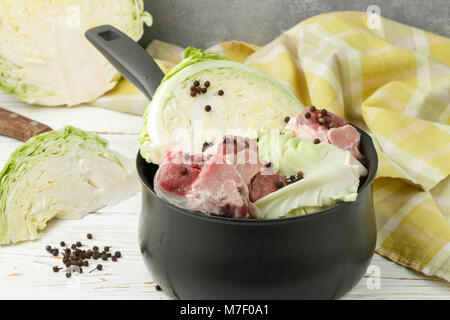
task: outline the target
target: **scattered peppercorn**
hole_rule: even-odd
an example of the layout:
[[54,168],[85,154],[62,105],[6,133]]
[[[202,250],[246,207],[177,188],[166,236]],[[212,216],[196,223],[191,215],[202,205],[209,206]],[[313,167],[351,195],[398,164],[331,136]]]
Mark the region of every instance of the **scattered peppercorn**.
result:
[[290,121],[290,117],[288,116],[287,115],[284,119],[284,122],[287,123]]
[[204,84],[204,85],[207,89],[210,85],[210,82],[208,81],[207,80]]
[[[96,259],[100,258],[106,261],[110,258],[115,262],[121,257],[120,251],[116,251],[113,255],[110,251],[111,246],[105,246],[103,251],[100,254],[98,246],[93,246],[92,249],[84,250],[79,249],[78,247],[82,246],[81,240],[71,245],[72,250],[68,247],[62,249],[63,253],[62,262],[67,269],[66,273],[66,277],[71,278],[73,271],[81,273],[83,272],[83,267],[88,267],[89,263],[88,259]],[[59,249],[53,248],[48,244],[45,248],[49,253],[55,256],[59,255]],[[55,273],[60,271],[63,267],[54,266],[52,269]],[[88,239],[92,239],[92,235],[93,234],[89,233],[85,235]],[[95,270],[102,270],[103,266],[99,264]],[[67,246],[65,242],[61,240],[60,245],[64,247]],[[73,270],[70,269],[71,266],[76,266],[77,268]]]
[[194,84],[195,87],[198,87],[200,84],[201,83],[197,80],[195,80],[193,84]]
[[305,114],[305,118],[310,118],[311,117],[311,113],[307,112]]
[[326,114],[327,116],[327,110],[326,109],[322,109],[321,111],[321,115],[325,116]]
[[272,167],[272,163],[271,162],[267,162],[265,165],[266,168],[268,168]]
[[320,139],[316,138],[315,138],[313,142],[315,143],[313,144],[319,144],[320,143]]
[[195,97],[196,95],[196,91],[192,90],[190,93],[191,98],[192,97]]
[[311,106],[310,109],[311,112],[315,112],[317,110],[315,106]]
[[186,175],[188,173],[188,169],[186,167],[182,167],[181,169],[181,173],[182,175]]
[[210,110],[212,109],[210,105],[206,105],[205,107],[205,111],[208,112],[212,111]]
[[156,285],[155,288],[157,291],[162,291],[162,288],[158,285]]
[[207,88],[202,88],[201,91],[204,95],[207,91]]
[[219,90],[218,93],[219,96],[223,96],[224,95],[224,91],[223,90]]

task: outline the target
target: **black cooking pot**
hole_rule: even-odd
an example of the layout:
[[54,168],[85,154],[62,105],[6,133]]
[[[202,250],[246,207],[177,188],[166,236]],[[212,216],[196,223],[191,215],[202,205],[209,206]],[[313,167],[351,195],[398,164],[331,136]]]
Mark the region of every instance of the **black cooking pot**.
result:
[[[376,241],[376,228],[372,196],[372,183],[377,170],[377,155],[371,139],[366,133],[357,128],[361,135],[361,150],[365,157],[368,175],[360,186],[356,201],[344,202],[324,210],[304,216],[269,220],[242,220],[212,216],[180,208],[157,196],[153,188],[153,178],[159,166],[145,162],[141,156],[137,155],[137,169],[143,185],[142,199],[143,203],[139,229],[139,241],[144,260],[157,283],[171,296],[180,299],[328,299],[340,297],[347,292],[358,282],[365,271],[373,255]],[[163,74],[146,52],[132,40],[118,30],[110,26],[102,26],[87,31],[86,36],[122,74],[150,98],[158,86]]]
[[372,197],[372,184],[377,168],[377,155],[370,137],[359,129],[361,136],[361,151],[365,156],[368,175],[359,189],[356,202],[343,202],[330,208],[305,216],[268,220],[245,220],[217,217],[180,208],[157,196],[153,188],[153,178],[159,166],[147,163],[139,154],[137,158],[137,169],[143,185],[142,202],[139,230],[139,241],[144,260],[158,284],[171,296],[180,299],[327,299],[338,298],[347,292],[361,279],[373,255],[376,241],[376,228]]

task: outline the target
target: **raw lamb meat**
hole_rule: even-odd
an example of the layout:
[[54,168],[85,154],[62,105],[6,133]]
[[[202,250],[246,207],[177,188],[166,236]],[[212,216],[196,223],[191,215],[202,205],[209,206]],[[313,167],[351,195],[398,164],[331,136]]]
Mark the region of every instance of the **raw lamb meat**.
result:
[[294,136],[300,138],[309,140],[313,142],[317,139],[321,142],[326,142],[342,149],[351,152],[354,157],[361,161],[363,157],[359,150],[360,135],[357,130],[343,119],[324,109],[319,110],[314,107],[304,108],[304,109],[297,117],[290,119],[285,128],[285,130],[294,132]]

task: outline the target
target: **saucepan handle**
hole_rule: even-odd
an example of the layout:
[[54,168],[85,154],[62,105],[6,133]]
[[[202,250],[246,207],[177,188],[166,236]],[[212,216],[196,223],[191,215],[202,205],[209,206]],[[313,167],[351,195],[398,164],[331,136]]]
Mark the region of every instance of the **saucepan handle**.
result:
[[132,83],[143,93],[150,99],[151,99],[164,76],[164,74],[152,58],[138,43],[116,28],[110,25],[103,25],[88,30],[85,34],[86,37],[104,56],[122,75]]

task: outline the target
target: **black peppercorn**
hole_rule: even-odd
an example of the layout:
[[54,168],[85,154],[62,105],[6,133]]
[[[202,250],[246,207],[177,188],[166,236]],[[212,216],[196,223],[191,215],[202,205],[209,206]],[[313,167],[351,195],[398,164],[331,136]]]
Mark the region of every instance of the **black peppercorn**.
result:
[[283,181],[278,181],[276,184],[277,188],[281,188],[285,186],[284,185]]

